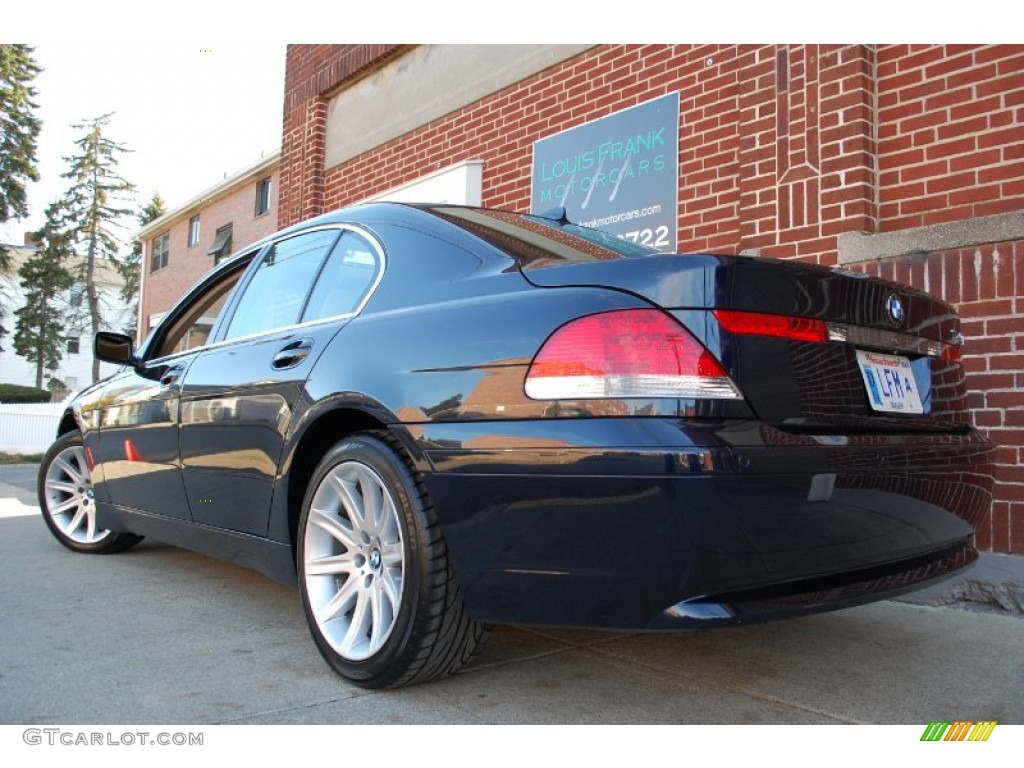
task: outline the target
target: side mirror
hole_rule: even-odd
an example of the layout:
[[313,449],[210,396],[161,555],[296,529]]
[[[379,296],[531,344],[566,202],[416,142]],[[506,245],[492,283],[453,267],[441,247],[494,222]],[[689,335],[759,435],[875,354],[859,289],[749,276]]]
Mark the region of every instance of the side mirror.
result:
[[133,356],[133,341],[131,337],[118,333],[101,331],[97,333],[94,339],[94,356],[102,361],[118,364],[132,364],[136,362]]

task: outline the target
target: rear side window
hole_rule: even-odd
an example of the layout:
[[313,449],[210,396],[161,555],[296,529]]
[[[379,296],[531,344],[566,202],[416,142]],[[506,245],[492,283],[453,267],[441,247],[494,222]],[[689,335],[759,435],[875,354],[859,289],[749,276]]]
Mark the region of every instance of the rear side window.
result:
[[236,309],[225,337],[229,339],[266,332],[298,323],[307,296],[325,258],[339,236],[338,230],[324,230],[296,236],[276,243],[264,256],[257,270],[247,285]]
[[380,258],[377,251],[363,236],[351,231],[346,231],[328,259],[319,277],[302,318],[303,322],[340,315],[355,313],[372,288],[381,268]]

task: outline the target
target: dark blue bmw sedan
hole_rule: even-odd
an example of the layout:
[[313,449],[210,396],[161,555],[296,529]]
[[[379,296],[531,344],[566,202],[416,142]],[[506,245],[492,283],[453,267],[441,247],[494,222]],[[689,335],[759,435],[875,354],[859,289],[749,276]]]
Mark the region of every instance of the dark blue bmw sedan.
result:
[[739,256],[658,254],[565,220],[466,207],[384,203],[341,210],[280,232],[216,267],[187,294],[137,349],[126,335],[100,333],[95,342],[96,356],[124,367],[74,400],[40,469],[39,492],[44,519],[59,542],[77,552],[122,551],[146,536],[239,563],[298,586],[313,638],[331,667],[366,688],[408,685],[450,674],[471,660],[493,622],[651,630],[696,628],[801,615],[889,597],[950,575],[975,561],[974,530],[990,506],[990,443],[968,423],[958,319],[950,306],[916,290],[842,270]]

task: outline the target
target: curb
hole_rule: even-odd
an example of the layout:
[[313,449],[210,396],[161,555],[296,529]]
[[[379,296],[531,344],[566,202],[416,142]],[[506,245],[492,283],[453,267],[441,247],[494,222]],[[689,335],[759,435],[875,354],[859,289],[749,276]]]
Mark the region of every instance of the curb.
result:
[[974,610],[1020,617],[1024,617],[1024,556],[987,553],[982,553],[974,566],[946,581],[900,597],[896,601],[920,605],[937,606],[953,606]]

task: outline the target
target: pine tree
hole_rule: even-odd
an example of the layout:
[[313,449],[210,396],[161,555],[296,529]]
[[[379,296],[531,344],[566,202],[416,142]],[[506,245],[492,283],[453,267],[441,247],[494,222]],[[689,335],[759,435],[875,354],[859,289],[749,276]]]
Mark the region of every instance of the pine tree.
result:
[[[33,101],[36,92],[29,84],[41,70],[32,58],[33,49],[26,45],[1,44],[0,49],[0,224],[26,216],[28,212],[26,193],[26,184],[39,178],[36,166],[36,143],[42,122],[33,114],[37,106]],[[8,297],[0,297],[0,341],[8,331],[3,325]],[[10,271],[11,260],[8,252],[0,245],[0,272]]]
[[[83,261],[77,278],[84,286],[89,325],[93,336],[105,326],[99,284],[101,265],[105,262],[115,266],[121,243],[114,229],[125,229],[119,220],[133,212],[127,207],[135,187],[119,175],[117,169],[120,155],[129,151],[103,134],[112,115],[108,114],[71,127],[84,130],[84,135],[75,142],[80,153],[65,159],[71,167],[62,176],[71,180],[72,184],[63,198],[70,221],[74,221],[74,248]],[[95,383],[99,377],[99,359],[93,359],[92,378]]]
[[[141,278],[142,243],[135,240],[131,253],[116,265],[123,280],[121,298],[131,306],[129,326],[124,329],[125,333],[132,336],[136,334],[139,308],[139,290]],[[166,211],[165,202],[158,191],[146,206],[142,208],[138,214],[137,219],[140,226],[144,226],[162,216]]]
[[64,326],[67,309],[62,293],[73,286],[74,278],[65,265],[72,253],[68,235],[64,229],[59,204],[53,204],[47,208],[46,220],[42,228],[34,234],[38,244],[35,252],[18,270],[25,297],[25,305],[14,313],[17,317],[14,347],[17,353],[36,366],[36,388],[42,389],[44,370],[56,370],[64,354]]

